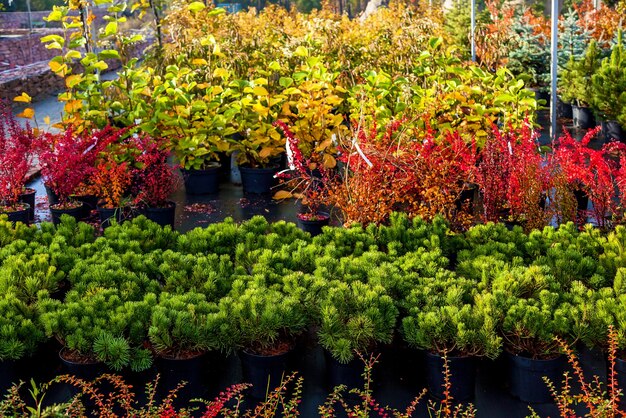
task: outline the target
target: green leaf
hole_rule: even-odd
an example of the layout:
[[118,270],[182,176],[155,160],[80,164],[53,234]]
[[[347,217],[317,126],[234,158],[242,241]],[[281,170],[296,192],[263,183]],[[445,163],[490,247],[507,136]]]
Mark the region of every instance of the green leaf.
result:
[[206,8],[205,4],[202,2],[197,1],[190,3],[188,6],[188,10],[190,10],[192,12],[198,12]]
[[119,59],[120,57],[118,51],[114,50],[102,50],[99,54],[99,58],[102,59]]

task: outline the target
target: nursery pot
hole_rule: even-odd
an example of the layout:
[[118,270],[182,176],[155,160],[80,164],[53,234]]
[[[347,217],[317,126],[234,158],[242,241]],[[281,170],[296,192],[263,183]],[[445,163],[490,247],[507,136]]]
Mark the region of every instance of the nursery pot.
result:
[[564,356],[559,356],[553,359],[544,360],[525,357],[508,353],[506,353],[509,370],[509,381],[511,394],[516,397],[525,402],[532,403],[543,403],[552,402],[553,399],[543,377],[549,378],[556,387],[561,383],[566,364],[566,360]]
[[356,357],[347,363],[342,363],[335,359],[328,350],[324,350],[324,354],[326,366],[328,388],[331,390],[337,386],[342,384],[346,385],[349,389],[356,388],[363,388],[364,384],[364,379],[362,375],[364,371],[365,366],[363,362],[360,358]]
[[573,114],[572,105],[563,101],[559,98],[557,103],[558,107],[558,113],[561,118],[569,119],[573,119]]
[[616,379],[617,386],[621,391],[622,395],[620,398],[620,404],[622,407],[626,407],[626,360],[624,359],[616,358],[614,367]]
[[55,191],[50,187],[46,184],[44,184],[45,189],[48,200],[48,204],[49,206],[57,204],[59,202],[59,198]]
[[15,370],[16,372],[15,361],[11,360],[0,361],[0,391],[4,392],[17,380]]
[[78,204],[76,207],[66,208],[55,208],[54,205],[50,206],[50,211],[52,215],[52,220],[54,225],[58,225],[61,221],[61,216],[65,214],[73,217],[78,220],[82,217],[83,213],[83,202],[75,202]]
[[581,190],[576,190],[575,189],[574,194],[577,204],[577,211],[579,212],[588,210],[589,198],[585,192]]
[[221,165],[217,164],[215,166],[200,170],[193,170],[181,169],[183,176],[186,192],[191,195],[212,194],[217,193],[219,189],[220,169]]
[[111,226],[111,220],[115,219],[115,220],[119,225],[122,220],[122,216],[123,208],[110,208],[97,206],[97,210],[100,220],[100,224],[103,229]]
[[87,381],[92,381],[106,371],[103,362],[84,362],[78,361],[70,356],[69,350],[62,348],[59,352],[59,357],[67,373]]
[[3,212],[8,216],[8,220],[12,222],[21,222],[28,225],[30,218],[30,205],[26,203],[20,203],[21,209],[13,210],[14,211]]
[[616,121],[601,121],[601,128],[605,141],[616,140],[622,142],[626,142],[626,133],[619,123]]
[[94,195],[76,195],[71,197],[77,201],[83,203],[81,219],[86,219],[91,215],[91,211],[97,209],[98,197]]
[[582,129],[590,129],[596,126],[595,119],[592,112],[590,108],[586,107],[581,107],[577,105],[573,104],[572,106],[573,122],[575,128]]
[[245,350],[240,350],[239,355],[241,361],[243,377],[244,382],[251,383],[250,394],[254,399],[265,399],[267,393],[279,386],[286,371],[288,358],[290,351],[280,354],[264,356],[252,353]]
[[36,204],[35,196],[36,198],[36,190],[31,188],[25,188],[23,193],[19,197],[19,201],[26,204],[30,205],[29,216],[29,220],[32,221],[34,220],[35,202]]
[[158,355],[155,360],[156,371],[160,374],[160,380],[159,384],[161,393],[165,395],[175,388],[183,381],[188,382],[178,393],[178,397],[183,401],[187,401],[192,398],[201,396],[205,388],[207,373],[206,367],[207,357],[207,353],[200,353],[184,358],[175,358]]
[[[475,395],[476,369],[476,360],[474,357],[464,356],[460,357],[448,356],[447,359],[450,377],[450,391],[452,398],[458,401],[465,401],[473,399]],[[443,399],[445,389],[444,360],[441,355],[427,351],[425,360],[426,374],[426,378],[429,392],[435,399]]]
[[172,201],[168,201],[167,206],[163,207],[146,207],[141,211],[148,219],[154,222],[163,227],[170,225],[174,230],[176,204]]
[[277,182],[274,176],[278,170],[278,167],[261,168],[239,167],[244,193],[259,194],[267,194],[271,193],[271,189],[275,186]]
[[297,220],[297,224],[299,228],[306,232],[310,232],[311,236],[316,236],[322,234],[322,227],[329,225],[330,217],[328,213],[321,212],[316,215],[322,219],[311,219],[309,220],[301,219],[298,215]]

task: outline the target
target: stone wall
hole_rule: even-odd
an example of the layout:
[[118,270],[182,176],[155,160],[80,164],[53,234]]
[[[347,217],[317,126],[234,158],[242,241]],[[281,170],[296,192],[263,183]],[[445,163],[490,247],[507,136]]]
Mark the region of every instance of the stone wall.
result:
[[[0,12],[0,30],[23,29],[29,29],[28,12]],[[42,11],[38,12],[32,12],[31,16],[33,28],[39,28],[43,27],[54,28],[60,28],[61,26],[60,22],[46,22],[43,18],[49,15],[50,11]],[[106,13],[106,9],[92,9],[92,13],[97,17],[96,24],[101,24],[105,21],[101,18]],[[77,16],[78,12],[71,12]]]
[[49,69],[47,61],[38,63],[0,73],[0,98],[11,102],[14,97],[24,92],[35,98],[41,98],[47,94],[61,90],[65,87],[63,78],[56,75]]
[[63,33],[59,31],[48,30],[43,33],[24,34],[18,37],[0,37],[0,72],[10,69],[27,65],[42,61],[47,61],[57,55],[61,51],[52,49],[46,49],[44,44],[41,43],[40,39],[45,36],[51,33]]

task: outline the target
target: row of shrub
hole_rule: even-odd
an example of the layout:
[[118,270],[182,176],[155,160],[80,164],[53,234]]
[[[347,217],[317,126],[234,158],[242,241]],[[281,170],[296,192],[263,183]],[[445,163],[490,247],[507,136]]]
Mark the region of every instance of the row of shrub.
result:
[[[342,363],[353,359],[356,351],[371,351],[391,342],[395,334],[401,335],[409,345],[437,353],[497,357],[502,350],[536,358],[549,358],[559,352],[555,336],[572,344],[580,340],[590,347],[606,347],[609,324],[618,328],[620,353],[626,348],[624,306],[626,295],[624,280],[626,229],[619,227],[608,235],[590,227],[580,231],[570,224],[525,234],[518,227],[511,231],[499,224],[478,225],[461,234],[453,233],[439,217],[431,224],[396,213],[388,226],[328,228],[314,239],[287,222],[269,224],[260,216],[238,225],[231,220],[183,234],[159,227],[143,218],[108,228],[103,236],[96,238],[91,227],[68,218],[56,229],[48,223],[35,228],[0,222],[1,360],[11,360],[31,355],[46,338],[57,338],[72,358],[84,361],[104,361],[112,370],[149,368],[154,354],[170,358],[186,358],[208,350],[235,351],[241,349],[264,355],[290,346],[308,327],[316,327],[320,344]],[[57,290],[65,285],[70,289],[63,297]]]

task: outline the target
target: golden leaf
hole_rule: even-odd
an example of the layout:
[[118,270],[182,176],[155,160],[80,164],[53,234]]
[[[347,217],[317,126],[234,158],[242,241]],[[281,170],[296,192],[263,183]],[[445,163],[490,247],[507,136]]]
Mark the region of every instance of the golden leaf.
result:
[[22,112],[17,115],[17,117],[26,118],[31,120],[34,115],[34,109],[30,108],[25,108]]
[[323,164],[325,168],[330,169],[328,168],[333,168],[336,166],[336,162],[335,158],[331,155],[329,154],[325,154],[323,157]]
[[32,99],[27,93],[23,92],[20,96],[16,96],[13,100],[16,102],[30,103]]
[[281,200],[290,198],[294,195],[291,192],[283,190],[280,190],[274,194],[273,199],[277,200]]

